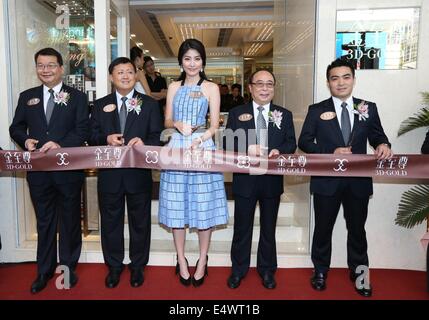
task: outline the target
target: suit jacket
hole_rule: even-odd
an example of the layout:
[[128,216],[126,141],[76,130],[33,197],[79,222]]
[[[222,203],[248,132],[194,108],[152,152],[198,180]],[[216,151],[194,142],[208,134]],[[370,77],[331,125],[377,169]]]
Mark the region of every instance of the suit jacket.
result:
[[[279,196],[284,192],[283,183],[283,176],[275,175],[254,175],[234,173],[233,178],[233,194],[245,197],[249,197],[257,195],[270,198]],[[273,149],[278,149],[281,154],[293,154],[296,149],[296,141],[292,113],[286,109],[277,105],[271,104],[270,111],[278,110],[283,113],[280,128],[279,130],[273,123],[268,123],[268,144],[269,152]],[[230,129],[234,131],[238,129],[244,129],[246,133],[246,153],[248,146],[255,143],[255,116],[253,112],[253,106],[251,102],[247,104],[235,107],[229,113],[226,129]],[[253,116],[252,120],[242,121],[238,118],[244,114],[249,114]],[[242,146],[238,146],[236,138],[234,144],[233,151],[237,152],[242,151]],[[226,142],[226,138],[224,135],[224,149],[229,148]]]
[[[152,145],[156,146],[160,145],[160,136],[162,128],[159,108],[157,102],[149,96],[140,94],[136,90],[133,96],[142,100],[141,111],[139,115],[133,111],[128,113],[124,132],[125,146],[132,138],[139,137],[143,141],[145,145]],[[152,181],[151,170],[141,169],[101,169],[98,175],[98,190],[102,192],[115,193],[121,190],[130,193],[150,192],[152,187]],[[107,145],[107,139],[108,135],[121,133],[120,126],[116,94],[115,92],[95,101],[91,116],[90,123],[91,131],[90,144],[96,146],[103,146]],[[109,105],[116,105],[115,110],[105,110],[104,108]]]
[[[62,148],[71,147],[78,147],[83,146],[89,135],[89,127],[88,118],[89,110],[87,100],[87,96],[82,92],[68,86],[63,85],[61,90],[71,94],[66,106],[56,103],[48,126],[44,109],[43,86],[36,87],[25,91],[21,93],[19,99],[14,118],[9,130],[11,138],[23,149],[25,149],[25,141],[31,138],[39,141],[37,147],[40,148],[47,142],[52,141],[58,143]],[[55,183],[63,184],[77,181],[84,178],[83,171],[53,171],[49,172],[28,172],[27,179],[30,185],[42,185],[52,178]]]
[[[328,120],[322,120],[321,115],[326,112],[335,112],[335,106],[332,98],[310,106],[299,139],[299,148],[306,153],[333,154],[336,148],[346,146],[343,140],[341,129],[338,121],[338,117]],[[354,123],[351,135],[351,145],[353,154],[367,154],[367,140],[374,149],[379,145],[384,143],[390,145],[388,139],[383,130],[375,103],[367,102],[368,106],[368,113],[369,117],[365,120],[359,120],[359,115],[355,114]],[[349,182],[353,193],[357,196],[370,196],[373,192],[372,179],[364,177],[351,178],[331,177],[311,177],[310,192],[330,196],[334,195],[342,183]],[[353,98],[354,104],[358,104],[363,100]]]
[[429,130],[426,135],[426,137],[421,149],[421,153],[424,154],[429,154]]

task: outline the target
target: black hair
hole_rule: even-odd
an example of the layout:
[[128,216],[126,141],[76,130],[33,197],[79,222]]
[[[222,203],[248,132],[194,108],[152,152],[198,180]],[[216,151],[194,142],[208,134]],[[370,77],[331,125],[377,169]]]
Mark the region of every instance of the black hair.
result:
[[132,65],[134,69],[135,72],[137,72],[137,69],[135,65],[129,58],[125,57],[120,57],[118,58],[117,58],[113,61],[112,62],[109,67],[109,74],[112,75],[113,73],[114,68],[118,65],[123,64],[128,64],[128,63]]
[[234,83],[231,87],[231,91],[232,91],[236,88],[238,88],[241,93],[241,90],[242,86],[240,84],[236,83]]
[[352,63],[345,59],[344,59],[339,58],[334,61],[327,67],[326,76],[327,80],[329,81],[330,72],[333,68],[342,67],[346,67],[350,68],[354,79],[355,75],[355,68]]
[[[197,51],[200,55],[203,62],[203,67],[207,66],[206,65],[206,53],[204,45],[198,40],[196,39],[186,39],[181,45],[179,49],[178,56],[178,61],[180,66],[182,66],[182,61],[185,54],[191,49],[193,49]],[[186,77],[186,73],[183,71],[178,79],[178,81],[183,81]],[[199,74],[202,79],[207,80],[209,80],[208,79],[204,71],[200,72]]]
[[136,47],[131,48],[130,53],[130,58],[133,64],[134,64],[135,59],[139,57],[141,58],[143,54],[143,52],[141,48],[134,46]]
[[153,61],[153,60],[150,56],[146,56],[142,59],[144,60],[143,66],[145,66],[146,63],[150,61],[154,62]]
[[61,66],[63,66],[63,59],[61,54],[56,50],[52,48],[44,48],[37,52],[34,57],[35,62],[37,65],[37,60],[39,56],[55,56],[57,59],[58,64]]
[[268,72],[273,77],[274,83],[276,83],[276,79],[272,71],[271,71],[267,69],[261,69],[259,70],[258,70],[252,73],[249,78],[248,83],[251,84],[253,83],[253,79],[255,75],[259,72],[264,71]]

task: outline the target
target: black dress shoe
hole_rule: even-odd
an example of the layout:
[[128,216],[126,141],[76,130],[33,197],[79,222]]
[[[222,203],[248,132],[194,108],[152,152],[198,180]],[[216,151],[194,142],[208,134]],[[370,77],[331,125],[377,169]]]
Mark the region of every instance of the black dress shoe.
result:
[[366,288],[362,285],[361,289],[355,286],[355,291],[360,295],[364,297],[371,297],[372,295],[372,288],[370,284],[368,288]]
[[70,271],[70,280],[69,278],[70,288],[71,288],[75,287],[78,282],[78,277],[75,271]]
[[276,286],[276,282],[273,274],[269,273],[266,273],[261,276],[262,278],[262,283],[265,288],[270,289],[274,289]]
[[36,279],[32,284],[31,289],[31,293],[35,294],[43,290],[46,286],[48,282],[53,276],[53,274],[39,274]]
[[[178,257],[176,257],[177,261],[176,267],[175,270],[175,274],[178,275],[179,275],[179,280],[181,284],[185,286],[189,286],[191,283],[191,275],[186,279],[181,276],[180,271],[180,265],[178,261]],[[187,259],[185,258],[188,270],[189,273],[189,264]]]
[[[198,287],[202,285],[204,283],[204,279],[208,274],[208,257],[207,255],[205,269],[203,277],[197,280],[195,277],[195,275],[192,276],[192,284],[194,287]],[[198,258],[195,269],[196,268],[198,267],[199,260]]]
[[372,288],[370,284],[358,283],[356,286],[356,281],[360,275],[352,271],[350,271],[350,275],[349,276],[351,281],[353,282],[355,290],[358,294],[364,297],[371,297],[372,295]]
[[324,273],[314,272],[312,277],[311,278],[311,285],[313,288],[314,289],[318,291],[322,291],[326,289],[326,287],[327,273]]
[[144,274],[142,269],[140,268],[138,269],[132,269],[131,272],[130,282],[131,286],[135,288],[140,286],[143,284],[144,280]]
[[109,269],[109,272],[105,280],[105,286],[108,288],[114,288],[118,285],[120,280],[120,276],[123,270]]
[[241,277],[237,275],[231,274],[227,281],[227,284],[229,288],[234,289],[238,288],[240,286],[241,282]]

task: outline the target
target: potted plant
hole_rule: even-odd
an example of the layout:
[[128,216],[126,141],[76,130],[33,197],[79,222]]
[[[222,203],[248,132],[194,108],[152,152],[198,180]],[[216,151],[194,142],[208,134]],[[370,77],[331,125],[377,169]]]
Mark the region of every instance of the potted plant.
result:
[[[421,184],[403,193],[399,205],[397,215],[395,222],[397,225],[408,228],[411,228],[422,223],[426,220],[426,233],[421,240],[424,247],[426,247],[427,253],[427,289],[429,293],[429,224],[429,184]],[[424,106],[418,113],[402,122],[398,133],[398,137],[412,130],[423,127],[429,127],[429,92],[422,92]]]

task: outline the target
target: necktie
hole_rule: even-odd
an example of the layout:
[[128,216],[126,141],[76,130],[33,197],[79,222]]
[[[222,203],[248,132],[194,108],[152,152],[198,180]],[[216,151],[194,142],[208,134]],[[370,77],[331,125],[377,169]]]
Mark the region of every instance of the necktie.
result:
[[259,106],[258,109],[259,112],[257,118],[257,129],[256,127],[257,133],[257,144],[258,144],[265,148],[267,147],[267,125],[264,117],[262,111],[265,109],[261,106]]
[[127,115],[127,111],[126,100],[129,98],[125,97],[122,97],[121,100],[122,100],[122,104],[121,109],[119,115],[121,132],[123,135],[125,128],[126,121]]
[[349,143],[350,136],[351,132],[351,124],[348,110],[347,109],[347,103],[343,102],[341,105],[342,109],[341,118],[341,129],[345,145],[347,146]]
[[49,125],[50,120],[54,109],[55,104],[54,97],[54,90],[52,89],[49,90],[50,96],[48,100],[46,111],[46,116],[47,124]]

